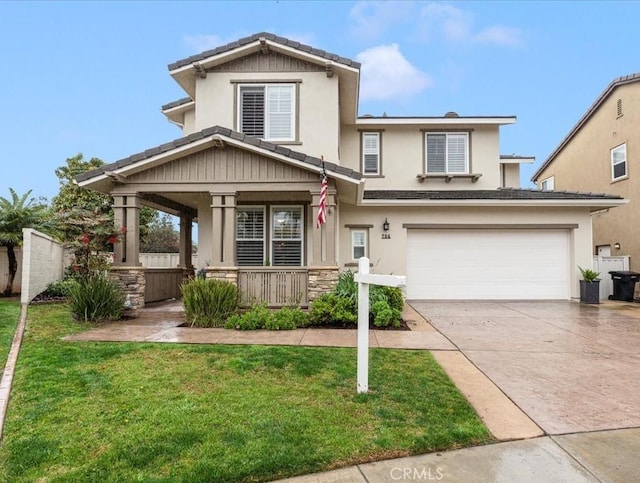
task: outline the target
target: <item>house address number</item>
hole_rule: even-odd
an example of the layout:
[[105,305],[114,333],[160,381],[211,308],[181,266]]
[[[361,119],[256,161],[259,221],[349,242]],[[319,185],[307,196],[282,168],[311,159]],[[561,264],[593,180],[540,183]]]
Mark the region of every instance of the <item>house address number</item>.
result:
[[382,239],[391,239],[391,235],[388,233],[382,233],[381,236]]

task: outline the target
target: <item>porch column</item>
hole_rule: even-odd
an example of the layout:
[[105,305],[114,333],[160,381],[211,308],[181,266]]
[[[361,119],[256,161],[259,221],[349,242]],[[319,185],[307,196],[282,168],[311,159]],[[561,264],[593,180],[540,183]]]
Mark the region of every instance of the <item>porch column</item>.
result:
[[131,195],[123,196],[124,200],[126,214],[125,255],[125,261],[127,266],[142,266],[139,261],[140,237],[139,210],[140,212],[140,200],[137,194]]
[[222,243],[223,221],[223,209],[224,207],[221,195],[212,193],[211,192],[212,202],[211,206],[212,210],[212,256],[211,265],[215,267],[222,265],[223,260]]
[[327,210],[326,223],[319,229],[316,227],[317,217],[319,209],[320,193],[312,193],[312,209],[313,217],[311,221],[313,224],[313,246],[312,259],[310,265],[315,266],[336,266],[336,232],[337,219],[336,206],[336,194],[334,190],[329,190],[327,197]]
[[180,238],[179,247],[180,251],[179,256],[179,268],[193,268],[192,261],[192,252],[193,248],[192,239],[192,227],[193,219],[190,215],[180,214]]
[[[114,225],[117,231],[126,226],[126,221],[125,208],[123,196],[114,196],[113,208],[114,214]],[[125,237],[123,236],[121,241],[116,242],[114,245],[114,265],[123,265],[125,261],[125,246],[124,241]]]
[[236,192],[231,193],[226,193],[222,196],[224,207],[223,216],[224,224],[222,246],[223,244],[223,266],[235,266],[235,234],[236,212]]

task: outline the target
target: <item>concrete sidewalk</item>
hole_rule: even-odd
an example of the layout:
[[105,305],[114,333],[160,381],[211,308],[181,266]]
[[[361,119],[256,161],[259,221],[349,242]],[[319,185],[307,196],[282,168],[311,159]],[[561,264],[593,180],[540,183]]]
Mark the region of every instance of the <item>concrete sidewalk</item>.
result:
[[637,481],[640,474],[640,461],[637,457],[640,447],[640,429],[620,430],[547,437],[482,446],[363,464],[328,472],[302,476],[278,481],[294,483],[366,483],[404,481],[434,481],[464,483],[499,482],[535,483],[548,482],[628,482]]

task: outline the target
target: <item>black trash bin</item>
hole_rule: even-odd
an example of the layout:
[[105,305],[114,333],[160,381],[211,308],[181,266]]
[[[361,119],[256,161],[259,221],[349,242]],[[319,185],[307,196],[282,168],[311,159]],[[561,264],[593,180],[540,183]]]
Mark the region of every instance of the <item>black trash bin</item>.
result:
[[636,282],[640,281],[640,273],[629,271],[610,271],[609,274],[611,275],[613,283],[613,295],[609,296],[609,299],[614,300],[633,302],[634,291]]

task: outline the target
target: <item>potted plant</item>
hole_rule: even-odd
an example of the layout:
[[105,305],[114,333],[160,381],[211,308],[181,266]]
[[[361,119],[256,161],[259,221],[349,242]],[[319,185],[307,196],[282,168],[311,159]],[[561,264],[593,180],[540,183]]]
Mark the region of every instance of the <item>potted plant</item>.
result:
[[599,287],[600,279],[597,277],[601,274],[590,269],[584,269],[579,267],[583,279],[580,282],[580,299],[581,303],[590,304],[599,304]]

